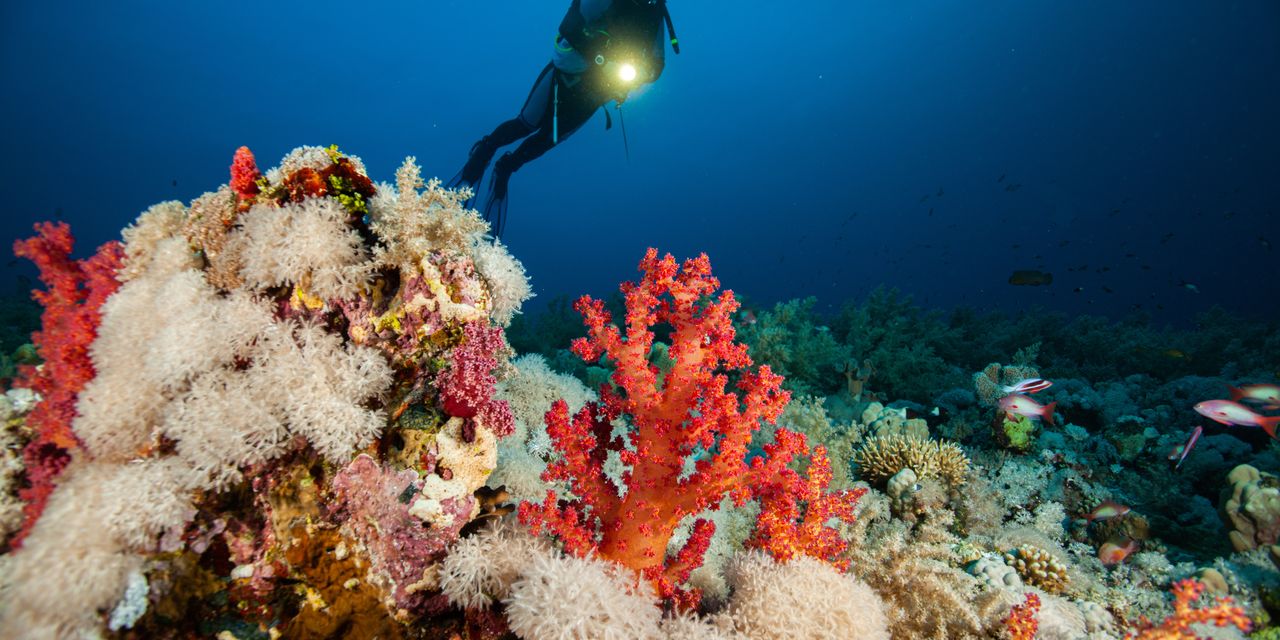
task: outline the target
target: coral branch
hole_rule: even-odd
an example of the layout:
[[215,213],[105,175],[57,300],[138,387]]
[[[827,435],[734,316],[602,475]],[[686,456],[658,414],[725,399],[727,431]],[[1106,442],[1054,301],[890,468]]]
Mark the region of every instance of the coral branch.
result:
[[123,250],[118,242],[105,243],[91,258],[77,261],[70,258],[74,239],[66,223],[41,223],[34,226],[38,236],[15,242],[14,254],[32,260],[40,270],[40,278],[47,288],[43,291],[33,291],[33,297],[44,307],[41,329],[33,334],[32,340],[45,364],[39,368],[25,367],[18,385],[35,390],[43,398],[27,417],[27,423],[36,435],[23,451],[29,487],[19,490],[24,503],[24,524],[12,542],[17,548],[41,514],[56,479],[70,459],[70,451],[80,446],[71,427],[78,394],[96,374],[87,350],[96,337],[100,319],[99,308],[119,286],[116,276],[123,259]]
[[[755,370],[744,345],[736,343],[731,317],[739,305],[731,291],[720,292],[705,254],[679,265],[669,254],[660,259],[652,248],[641,262],[642,280],[621,285],[626,302],[625,337],[601,302],[584,295],[576,304],[589,334],[574,341],[572,351],[591,364],[604,357],[615,367],[611,385],[601,386],[601,403],[590,403],[571,418],[564,402],[556,403],[547,415],[548,432],[561,456],[548,465],[543,480],[567,483],[572,499],[549,492],[543,504],[521,504],[521,519],[536,531],[547,530],[559,536],[569,551],[581,555],[590,552],[633,569],[652,581],[658,593],[678,606],[693,606],[698,595],[680,590],[690,571],[700,565],[714,528],[709,521],[698,520],[688,544],[671,559],[665,554],[668,542],[682,519],[713,507],[727,494],[738,504],[757,496],[764,502],[757,544],[783,558],[806,552],[830,560],[843,545],[826,523],[830,517],[851,518],[854,493],[823,494],[831,472],[824,451],[817,452],[807,481],[786,467],[796,455],[808,452],[804,437],[783,430],[764,458],[747,463],[747,444],[762,422],[775,423],[790,397],[781,387],[782,378],[763,366]],[[648,359],[654,341],[653,326],[661,324],[671,326],[669,355],[672,365],[663,377]],[[605,475],[604,464],[609,452],[616,452],[625,467],[618,486]],[[624,415],[630,423],[623,438],[613,435],[615,419]],[[686,473],[686,463],[693,461],[693,473]],[[736,378],[735,389],[726,388]]]
[[1038,595],[1034,593],[1027,593],[1023,603],[1013,606],[1004,621],[1005,628],[1011,640],[1033,640],[1038,630],[1038,614],[1042,604]]
[[1235,604],[1231,597],[1219,597],[1213,606],[1198,608],[1191,606],[1203,593],[1206,587],[1203,583],[1193,579],[1184,579],[1174,584],[1172,591],[1175,597],[1174,613],[1158,625],[1144,619],[1140,620],[1136,626],[1126,634],[1126,640],[1193,640],[1198,637],[1189,627],[1193,624],[1211,624],[1218,627],[1234,626],[1247,633],[1251,627],[1251,622],[1241,607]]

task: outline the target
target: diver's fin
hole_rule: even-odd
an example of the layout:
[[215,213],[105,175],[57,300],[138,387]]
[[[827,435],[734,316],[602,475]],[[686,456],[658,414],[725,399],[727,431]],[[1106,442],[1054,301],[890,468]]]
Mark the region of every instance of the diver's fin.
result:
[[508,184],[511,175],[515,170],[513,157],[511,153],[505,153],[495,164],[491,179],[488,197],[482,212],[486,220],[490,224],[492,233],[495,238],[499,238],[504,230],[506,217],[508,196]]
[[491,136],[485,136],[475,143],[471,149],[467,161],[457,174],[446,183],[446,188],[455,189],[466,187],[472,189],[473,197],[465,202],[463,206],[470,207],[474,201],[474,195],[494,154],[497,149],[497,145],[493,143]]

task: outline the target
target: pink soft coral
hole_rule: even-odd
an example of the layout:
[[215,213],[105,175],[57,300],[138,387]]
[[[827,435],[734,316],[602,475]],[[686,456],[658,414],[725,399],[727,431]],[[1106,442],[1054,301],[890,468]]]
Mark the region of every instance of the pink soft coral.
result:
[[[601,387],[602,403],[590,403],[570,419],[566,403],[556,402],[546,416],[548,432],[561,456],[546,467],[544,481],[567,483],[574,497],[566,500],[550,490],[542,504],[523,503],[520,518],[536,531],[547,529],[560,537],[569,551],[582,556],[590,552],[636,570],[652,582],[663,597],[682,607],[696,605],[698,594],[682,591],[680,586],[701,562],[715,526],[707,519],[696,520],[689,540],[674,558],[666,558],[666,547],[681,520],[717,505],[727,495],[740,505],[756,495],[763,500],[756,544],[784,558],[793,553],[809,553],[831,559],[843,545],[825,525],[827,517],[850,518],[854,494],[824,495],[830,468],[822,451],[817,452],[807,481],[786,466],[796,455],[808,451],[803,436],[782,429],[765,456],[747,462],[747,445],[762,421],[775,422],[790,398],[780,387],[782,378],[763,365],[754,371],[745,346],[737,343],[731,317],[739,305],[730,290],[713,297],[719,286],[705,254],[679,265],[669,254],[660,259],[652,248],[641,262],[642,281],[622,284],[627,310],[625,338],[599,301],[584,295],[575,305],[588,329],[588,337],[575,340],[572,351],[591,364],[605,355],[615,367],[612,386]],[[663,378],[648,359],[654,336],[651,328],[661,323],[671,326],[670,370]],[[618,487],[603,472],[608,453],[615,451],[627,468]],[[625,441],[612,435],[614,419],[624,415],[630,419]],[[686,459],[695,460],[692,473],[684,473]],[[732,375],[736,391],[727,389]]]
[[29,486],[18,493],[24,501],[24,524],[11,543],[17,547],[41,514],[55,480],[70,459],[70,451],[80,444],[71,428],[78,394],[96,374],[87,350],[96,337],[100,319],[99,308],[120,285],[115,275],[123,260],[123,250],[118,242],[110,242],[101,246],[95,255],[85,260],[73,260],[70,256],[75,241],[66,223],[41,223],[34,226],[38,236],[14,243],[14,254],[35,261],[47,290],[33,292],[33,296],[43,307],[42,328],[31,337],[44,363],[40,368],[24,367],[19,384],[40,393],[42,399],[27,417],[27,424],[36,434],[23,451]]
[[502,331],[499,327],[488,327],[485,320],[468,322],[463,328],[463,342],[449,353],[449,366],[437,377],[436,384],[440,391],[441,406],[448,415],[470,419],[478,418],[483,425],[500,438],[514,432],[514,416],[507,401],[494,400],[496,379],[492,371],[498,366],[497,355],[505,346]]

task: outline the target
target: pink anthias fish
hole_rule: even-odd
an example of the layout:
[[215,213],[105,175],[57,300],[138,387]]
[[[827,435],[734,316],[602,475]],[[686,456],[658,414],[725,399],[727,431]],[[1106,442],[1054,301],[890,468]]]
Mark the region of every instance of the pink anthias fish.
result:
[[1052,402],[1045,405],[1041,405],[1026,395],[1014,394],[1002,397],[999,401],[999,407],[1009,416],[1018,415],[1041,418],[1048,424],[1053,425],[1053,413],[1057,402]]
[[1226,400],[1209,400],[1198,403],[1194,407],[1195,411],[1208,418],[1225,425],[1261,427],[1271,438],[1276,439],[1276,428],[1280,421],[1280,416],[1262,416],[1237,402]]
[[1100,521],[1123,516],[1130,512],[1131,508],[1129,506],[1120,504],[1110,500],[1105,500],[1082,518],[1088,522]]
[[1112,566],[1122,562],[1139,548],[1139,544],[1136,540],[1120,537],[1106,541],[1099,549],[1098,556],[1104,566]]
[[1018,381],[1013,385],[1002,387],[1003,392],[1007,394],[1034,394],[1048,388],[1053,384],[1050,381],[1038,378],[1029,378]]
[[1178,460],[1174,467],[1175,472],[1181,465],[1200,438],[1203,432],[1203,427],[1197,425],[1193,430],[1188,440],[1185,444],[1176,446],[1167,458],[1171,461]]
[[1237,387],[1228,385],[1232,401],[1239,402],[1254,402],[1261,403],[1263,409],[1270,410],[1280,409],[1280,385],[1272,384],[1254,384]]

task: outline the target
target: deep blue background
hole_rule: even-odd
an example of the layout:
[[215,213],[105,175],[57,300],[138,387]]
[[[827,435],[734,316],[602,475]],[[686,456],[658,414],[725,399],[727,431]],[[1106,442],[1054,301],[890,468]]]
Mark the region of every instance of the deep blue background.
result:
[[[826,308],[884,282],[932,306],[967,304],[1011,309],[1039,304],[1062,311],[1123,314],[1139,303],[1162,319],[1178,320],[1216,303],[1241,313],[1273,316],[1280,304],[1277,204],[1280,200],[1280,5],[1272,0],[906,1],[813,0],[801,3],[669,0],[685,52],[669,58],[664,78],[624,107],[631,161],[625,162],[619,127],[606,133],[599,115],[572,139],[515,175],[506,240],[531,275],[542,302],[559,293],[606,293],[630,277],[646,245],[685,256],[706,250],[723,283],[761,303],[813,294]],[[6,2],[0,10],[0,54],[4,247],[42,218],[68,219],[86,248],[112,238],[150,204],[167,199],[189,200],[225,181],[235,147],[249,145],[265,169],[298,144],[336,145],[364,160],[375,180],[389,181],[404,156],[415,155],[427,175],[452,176],[474,140],[517,111],[543,64],[568,0],[418,1],[361,12],[353,2]],[[1006,285],[1011,270],[1040,267],[1056,275],[1050,288]],[[20,261],[4,267],[6,281],[28,267]]]

